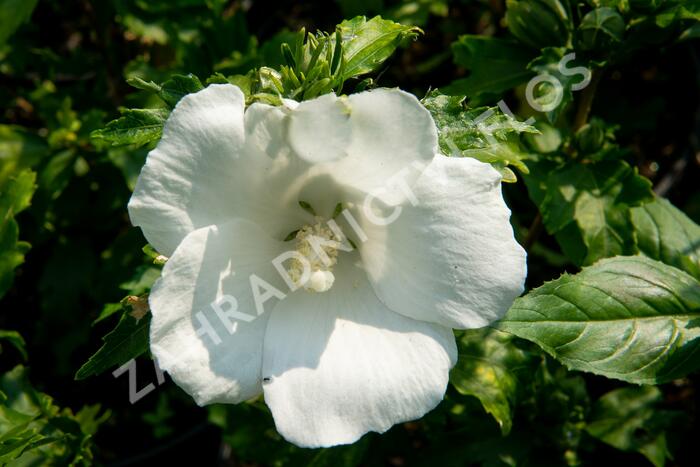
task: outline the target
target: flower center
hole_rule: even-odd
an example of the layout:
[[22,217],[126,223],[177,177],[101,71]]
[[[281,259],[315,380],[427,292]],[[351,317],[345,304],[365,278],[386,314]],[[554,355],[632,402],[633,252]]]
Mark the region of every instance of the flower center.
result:
[[[305,262],[298,258],[292,258],[288,271],[291,280],[299,286],[303,286],[305,290],[315,292],[325,292],[331,288],[335,279],[332,269],[337,262],[338,251],[341,246],[341,239],[320,216],[316,216],[313,224],[306,225],[297,232],[295,238],[297,253],[306,260]],[[306,266],[310,269],[307,281],[302,283]]]

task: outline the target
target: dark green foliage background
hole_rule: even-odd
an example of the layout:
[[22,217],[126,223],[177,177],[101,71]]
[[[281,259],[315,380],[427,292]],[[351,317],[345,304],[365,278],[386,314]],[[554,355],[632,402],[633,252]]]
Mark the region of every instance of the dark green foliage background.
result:
[[[151,258],[141,252],[145,242],[139,230],[130,226],[125,206],[149,147],[111,147],[88,135],[119,116],[118,109],[159,106],[156,96],[129,86],[125,80],[136,77],[161,84],[174,74],[193,73],[203,81],[216,72],[227,76],[284,63],[279,45],[299,29],[332,31],[345,18],[377,15],[423,29],[424,34],[401,49],[373,75],[378,86],[398,86],[421,97],[436,87],[467,96],[469,106],[494,105],[501,95],[520,118],[529,116],[520,83],[534,72],[522,68],[546,45],[567,45],[557,36],[528,38],[510,62],[490,70],[469,70],[470,53],[478,60],[489,53],[488,45],[451,46],[464,34],[513,38],[505,26],[506,4],[502,1],[434,1],[349,0],[296,2],[199,0],[147,0],[69,1],[40,0],[32,13],[33,2],[0,1],[0,15],[31,15],[7,41],[0,30],[0,183],[27,166],[36,172],[36,191],[28,207],[16,216],[20,239],[31,244],[12,284],[1,282],[0,329],[18,331],[26,342],[28,376],[35,390],[51,395],[56,406],[78,410],[98,403],[102,409],[91,416],[44,415],[68,437],[43,446],[55,466],[76,462],[133,466],[165,461],[199,465],[616,465],[640,465],[665,445],[670,455],[666,465],[697,465],[700,376],[694,374],[657,387],[637,387],[591,374],[569,371],[531,343],[489,330],[462,336],[461,353],[474,358],[458,368],[444,402],[422,420],[397,426],[384,435],[370,434],[354,445],[324,450],[300,450],[281,440],[263,403],[199,408],[169,380],[133,406],[129,402],[128,376],[113,378],[108,372],[75,382],[74,376],[116,324],[115,316],[93,323],[106,305],[118,303],[125,295],[145,292],[155,277]],[[590,115],[604,122],[605,131],[615,131],[618,157],[651,181],[660,193],[696,222],[700,221],[699,163],[700,57],[696,40],[675,41],[682,28],[676,25],[643,32],[625,48],[613,53],[605,35],[577,37],[589,60],[608,63],[596,90]],[[562,251],[562,237],[572,225],[558,225],[550,211],[538,222],[537,173],[551,174],[546,188],[552,190],[580,171],[605,172],[582,165],[555,169],[542,160],[530,163],[531,178],[504,186],[518,239],[529,247],[528,290],[589,263],[591,251]],[[492,405],[473,397],[473,371],[492,371],[509,397],[493,393]],[[11,379],[19,374],[9,372],[25,358],[10,338],[1,340],[0,373]],[[138,388],[157,381],[151,360],[145,355],[137,360]],[[660,2],[581,2],[576,17],[596,6],[636,5],[642,10]],[[601,30],[616,35],[615,20],[588,18]],[[574,105],[563,110],[562,119],[575,120]],[[671,263],[697,275],[696,266]],[[512,414],[502,415],[503,405],[512,407]]]

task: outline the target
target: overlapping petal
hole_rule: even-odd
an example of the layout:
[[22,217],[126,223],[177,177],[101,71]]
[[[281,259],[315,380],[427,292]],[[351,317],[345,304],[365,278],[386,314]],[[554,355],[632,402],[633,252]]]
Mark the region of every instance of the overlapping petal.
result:
[[[279,129],[269,132],[275,135],[286,134],[286,142],[297,159],[308,163],[303,171],[289,172],[294,185],[290,189],[290,196],[302,196],[310,191],[306,184],[319,184],[318,179],[324,180],[325,198],[332,198],[334,203],[354,200],[363,193],[372,193],[382,200],[395,204],[404,200],[401,190],[396,188],[395,179],[409,184],[417,179],[422,171],[431,162],[437,148],[437,133],[432,117],[414,96],[398,89],[377,89],[341,98],[328,94],[286,109],[288,118],[267,123]],[[293,159],[289,162],[298,170],[300,166]]]
[[[274,161],[269,158],[257,157],[259,153],[246,147],[244,125],[244,97],[239,88],[231,85],[211,85],[203,90],[186,96],[180,100],[165,124],[162,137],[156,148],[149,153],[129,203],[129,213],[133,224],[141,228],[147,240],[161,253],[169,256],[187,234],[198,228],[227,221],[234,218],[245,218],[256,222],[274,236],[285,235],[299,222],[294,211],[281,209],[274,193],[266,196],[270,190],[266,178]],[[275,118],[272,113],[266,118]]]
[[432,159],[437,149],[437,131],[431,115],[413,95],[397,89],[380,89],[350,95],[347,99],[351,136],[347,157],[326,164],[322,169],[326,171],[341,185],[366,193],[374,193],[377,197],[390,203],[397,203],[403,200],[401,193],[392,183],[399,175],[403,181],[410,184],[418,178],[423,169]]
[[[491,166],[472,160],[437,156],[437,130],[429,112],[410,94],[394,89],[378,89],[341,98],[331,94],[298,104],[290,101],[279,107],[256,103],[244,110],[243,94],[233,85],[214,85],[180,100],[166,124],[160,144],[149,155],[128,208],[133,221],[161,254],[172,255],[151,295],[151,349],[163,369],[200,404],[242,401],[263,392],[281,435],[300,446],[326,446],[353,442],[370,430],[381,432],[400,422],[418,418],[442,401],[451,367],[457,360],[452,328],[481,327],[499,318],[522,290],[525,273],[525,254],[514,238],[500,188],[500,176]],[[379,225],[359,216],[368,240],[360,244],[360,253],[342,253],[334,270],[336,280],[331,290],[314,294],[301,289],[275,304],[273,312],[257,314],[250,277],[261,277],[278,289],[288,291],[271,261],[294,244],[279,241],[289,233],[316,220],[298,204],[308,202],[323,216],[329,216],[338,202],[357,208],[370,193],[381,215],[392,212],[399,203],[401,212],[393,223]]]
[[346,98],[339,98],[334,94],[326,94],[312,100],[302,102],[289,113],[288,136],[289,143],[299,157],[311,163],[327,162],[347,157],[352,134],[350,120],[351,111]]
[[[228,223],[201,228],[188,234],[165,265],[162,276],[153,288],[149,298],[152,315],[150,334],[151,350],[161,368],[169,373],[177,384],[194,397],[198,404],[218,402],[239,402],[255,396],[261,392],[261,367],[264,335],[269,312],[258,316],[249,277],[252,273],[279,288],[284,287],[270,261],[286,248],[283,244],[270,238],[256,225],[246,221],[235,220]],[[273,299],[266,303],[271,308]]]
[[[283,107],[273,107],[255,103],[246,110],[245,120],[248,148],[255,148],[275,160],[275,164],[264,169],[266,188],[260,190],[260,194],[272,193],[279,201],[280,211],[293,207],[300,200],[312,202],[320,215],[329,215],[338,202],[358,201],[368,192],[387,202],[398,203],[404,200],[402,189],[396,187],[396,182],[411,183],[416,180],[434,156],[437,145],[436,127],[430,114],[414,96],[397,89],[378,89],[345,97],[328,94],[309,101]],[[260,203],[263,210],[272,203]]]
[[[489,165],[470,158],[451,158],[439,155],[411,188],[417,200],[415,207],[407,202],[394,222],[384,226],[364,220],[363,226],[369,239],[359,248],[371,281],[379,298],[391,309],[415,319],[438,323],[454,328],[473,328],[482,327],[502,317],[514,300],[523,290],[526,273],[525,252],[515,239],[509,220],[510,214],[501,194],[500,174]],[[386,207],[384,217],[389,219],[394,210]]]
[[320,294],[300,292],[291,295],[276,305],[269,319],[265,339],[263,368],[265,401],[272,411],[278,431],[288,440],[298,445],[312,447],[351,443],[369,431],[384,432],[394,424],[418,418],[433,408],[442,400],[448,381],[448,371],[456,361],[456,347],[452,331],[442,326],[416,321],[389,310],[375,296],[363,270],[352,261],[354,255],[346,255],[339,261],[336,282],[330,291]]

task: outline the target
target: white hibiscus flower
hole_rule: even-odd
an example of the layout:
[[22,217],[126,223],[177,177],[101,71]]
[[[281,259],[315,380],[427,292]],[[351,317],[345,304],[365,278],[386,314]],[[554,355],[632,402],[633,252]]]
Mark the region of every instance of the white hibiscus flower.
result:
[[[256,103],[245,109],[243,93],[233,85],[213,85],[181,99],[166,122],[160,144],[149,154],[129,204],[130,217],[159,252],[170,257],[151,293],[151,351],[164,371],[199,404],[240,402],[263,394],[281,434],[296,445],[312,447],[351,443],[369,431],[384,432],[394,424],[422,417],[442,400],[457,353],[452,328],[480,328],[501,317],[522,289],[526,271],[524,250],[515,241],[500,186],[500,176],[492,167],[472,159],[437,156],[437,132],[430,114],[415,97],[400,90],[379,89],[343,97],[327,95],[298,104],[289,100],[282,108]],[[346,210],[332,220],[339,203]],[[283,241],[296,231],[295,240]]]

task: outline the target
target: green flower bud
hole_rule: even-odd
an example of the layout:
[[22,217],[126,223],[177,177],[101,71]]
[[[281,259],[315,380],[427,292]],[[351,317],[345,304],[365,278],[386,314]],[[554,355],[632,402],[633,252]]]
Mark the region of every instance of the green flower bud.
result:
[[506,19],[509,30],[518,39],[531,47],[539,49],[550,46],[567,46],[570,40],[572,26],[570,14],[564,3],[559,0],[531,0],[527,1],[515,0],[507,0],[507,6]]
[[593,154],[602,148],[605,141],[605,129],[603,123],[599,120],[595,119],[581,127],[575,134],[575,145],[579,152],[583,154]]

